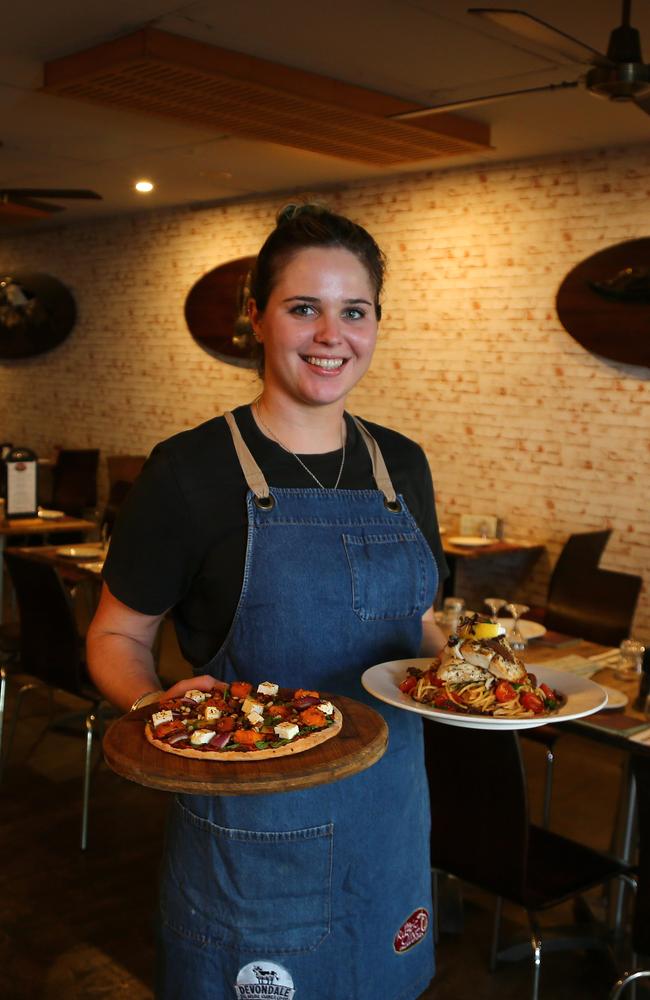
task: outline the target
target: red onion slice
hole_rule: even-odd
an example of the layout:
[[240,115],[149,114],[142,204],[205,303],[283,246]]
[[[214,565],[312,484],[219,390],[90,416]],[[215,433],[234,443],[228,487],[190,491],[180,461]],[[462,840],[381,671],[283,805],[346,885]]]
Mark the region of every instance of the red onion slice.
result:
[[221,750],[229,742],[231,734],[229,733],[222,733],[220,734],[215,734],[215,735],[208,745],[211,750]]
[[188,741],[189,739],[187,732],[183,731],[179,731],[171,734],[166,740],[170,745],[174,745],[182,741]]
[[294,701],[294,705],[299,709],[304,709],[320,703],[321,699],[316,697],[310,696],[304,696],[298,700]]

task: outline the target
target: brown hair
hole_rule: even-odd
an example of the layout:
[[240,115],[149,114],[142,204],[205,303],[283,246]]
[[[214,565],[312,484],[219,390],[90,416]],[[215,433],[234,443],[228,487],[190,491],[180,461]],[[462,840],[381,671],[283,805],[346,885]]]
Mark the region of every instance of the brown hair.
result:
[[[346,249],[357,257],[367,270],[375,295],[375,313],[378,321],[381,317],[380,295],[383,287],[386,265],[385,255],[371,235],[360,225],[345,217],[332,212],[326,206],[316,203],[288,204],[277,215],[275,228],[269,235],[259,252],[251,275],[250,295],[259,310],[263,314],[280,271],[293,256],[302,250],[317,247],[330,247]],[[258,344],[258,371],[261,376],[264,370],[264,353],[262,344]]]

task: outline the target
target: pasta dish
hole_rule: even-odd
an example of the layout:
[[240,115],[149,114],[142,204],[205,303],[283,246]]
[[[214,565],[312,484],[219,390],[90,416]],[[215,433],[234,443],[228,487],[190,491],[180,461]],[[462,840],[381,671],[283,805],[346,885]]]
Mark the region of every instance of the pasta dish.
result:
[[498,717],[523,718],[550,714],[561,706],[564,700],[559,693],[543,683],[538,686],[536,678],[516,656],[506,639],[504,627],[475,615],[461,620],[456,633],[452,634],[442,652],[423,670],[413,667],[408,668],[407,676],[398,687],[416,701],[441,710]]

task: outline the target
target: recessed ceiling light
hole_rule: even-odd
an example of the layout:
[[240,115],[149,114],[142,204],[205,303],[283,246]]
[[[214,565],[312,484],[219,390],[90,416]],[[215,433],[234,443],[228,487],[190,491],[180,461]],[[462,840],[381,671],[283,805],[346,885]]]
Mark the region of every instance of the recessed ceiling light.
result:
[[141,179],[136,182],[134,186],[136,191],[140,193],[150,193],[154,188],[154,184],[150,181],[145,179]]

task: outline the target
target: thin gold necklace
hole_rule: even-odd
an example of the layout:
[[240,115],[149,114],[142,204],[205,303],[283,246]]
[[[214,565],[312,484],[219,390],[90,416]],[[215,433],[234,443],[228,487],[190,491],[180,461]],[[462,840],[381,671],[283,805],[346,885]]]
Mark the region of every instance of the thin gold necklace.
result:
[[[259,400],[257,398],[254,402],[257,418],[262,426],[271,438],[287,452],[293,456],[301,466],[321,489],[327,489],[316,476],[306,465],[298,455],[281,441],[277,436],[267,425],[261,416],[259,404]],[[345,425],[343,422],[342,435],[342,456],[337,478],[335,483],[332,489],[337,489],[340,482],[344,465],[346,453],[346,442],[343,429]]]

